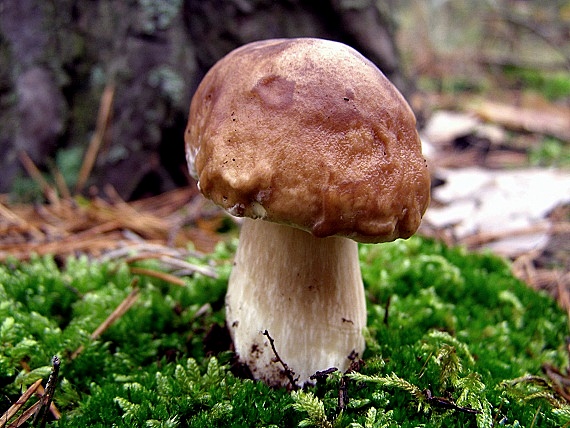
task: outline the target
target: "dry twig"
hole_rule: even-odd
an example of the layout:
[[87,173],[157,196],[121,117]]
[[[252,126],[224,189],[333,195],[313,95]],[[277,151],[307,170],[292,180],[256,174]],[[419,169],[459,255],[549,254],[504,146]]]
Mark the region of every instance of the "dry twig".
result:
[[42,393],[41,388],[42,379],[39,379],[31,385],[18,399],[0,418],[0,428],[3,428],[18,412],[28,401],[36,392]]
[[[137,286],[138,281],[135,277],[131,285],[133,289],[129,294],[117,307],[99,326],[90,336],[91,340],[95,340],[101,336],[106,330],[129,310],[138,299],[140,290]],[[84,345],[82,345],[73,352],[70,358],[72,360],[76,358],[84,349]]]
[[105,88],[100,101],[95,133],[91,139],[81,167],[76,186],[76,192],[80,193],[83,189],[89,177],[102,144],[109,125],[112,109],[114,94],[115,90],[114,85],[110,84],[105,87]]

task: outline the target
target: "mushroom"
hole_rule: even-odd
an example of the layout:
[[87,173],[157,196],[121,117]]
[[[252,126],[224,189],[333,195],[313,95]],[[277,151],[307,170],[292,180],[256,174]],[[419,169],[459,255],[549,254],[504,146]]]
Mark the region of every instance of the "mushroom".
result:
[[311,383],[311,374],[334,367],[346,371],[351,357],[364,351],[363,329],[366,325],[366,306],[358,256],[358,243],[376,243],[410,237],[417,229],[429,202],[430,179],[412,111],[402,96],[377,67],[355,50],[341,43],[313,38],[260,40],[240,47],[217,62],[204,77],[192,99],[185,139],[188,164],[202,194],[235,216],[244,217],[226,297],[226,320],[239,361],[248,366],[254,378],[275,386],[293,386]]

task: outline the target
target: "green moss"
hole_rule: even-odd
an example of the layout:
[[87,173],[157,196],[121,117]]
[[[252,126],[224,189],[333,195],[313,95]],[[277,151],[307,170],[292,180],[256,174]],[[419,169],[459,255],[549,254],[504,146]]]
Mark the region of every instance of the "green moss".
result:
[[[231,353],[223,346],[211,346],[210,332],[215,325],[223,326],[223,300],[234,247],[221,247],[207,260],[190,260],[194,263],[213,263],[220,276],[216,280],[197,275],[187,278],[185,287],[170,285],[155,279],[141,278],[139,298],[132,308],[95,341],[89,336],[131,291],[133,279],[126,266],[118,263],[95,263],[84,258],[68,260],[64,268],[58,267],[51,257],[35,258],[28,263],[9,261],[0,267],[0,415],[20,396],[21,390],[40,378],[47,379],[52,355],[58,355],[62,362],[54,401],[64,416],[50,425],[64,427],[102,426],[194,427],[251,426],[385,427],[398,426],[470,427],[514,426],[557,427],[569,422],[570,408],[556,395],[541,370],[543,363],[564,368],[567,364],[563,341],[568,329],[565,315],[548,296],[535,292],[513,277],[506,262],[490,254],[473,254],[419,237],[387,244],[361,246],[360,253],[368,303],[367,347],[361,364],[350,374],[332,373],[312,388],[291,393],[242,378],[232,372]],[[74,359],[71,354],[82,345],[85,349]],[[22,362],[26,362],[33,371],[25,373]]]

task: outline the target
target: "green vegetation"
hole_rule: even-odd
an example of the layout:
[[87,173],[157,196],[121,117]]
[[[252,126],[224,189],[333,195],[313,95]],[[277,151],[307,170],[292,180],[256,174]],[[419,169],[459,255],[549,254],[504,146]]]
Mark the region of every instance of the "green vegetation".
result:
[[527,89],[533,90],[540,93],[550,100],[553,101],[570,96],[570,73],[566,72],[550,72],[536,69],[517,66],[505,66],[504,71],[505,77],[510,80],[513,86],[521,86]]
[[570,167],[570,144],[551,137],[547,137],[536,147],[531,149],[529,155],[529,160],[532,166],[551,167]]
[[466,94],[484,94],[490,90],[490,82],[483,76],[474,77],[461,75],[455,75],[450,73],[449,75],[437,77],[433,76],[419,76],[417,80],[418,89],[426,92],[430,92],[459,95]]
[[[362,246],[360,252],[368,302],[367,348],[362,362],[355,360],[350,373],[334,372],[320,377],[317,386],[292,392],[274,389],[239,376],[232,366],[231,354],[222,340],[223,302],[233,246],[222,246],[206,260],[190,260],[194,263],[213,263],[220,278],[188,277],[185,288],[142,276],[137,284],[126,265],[116,262],[91,262],[84,258],[70,259],[60,268],[52,258],[36,258],[27,263],[12,261],[0,265],[0,416],[36,379],[47,379],[53,354],[62,360],[54,401],[63,418],[47,425],[61,427],[251,427],[313,426],[318,427],[492,427],[558,427],[570,424],[570,407],[558,396],[540,368],[544,364],[565,368],[568,363],[563,341],[567,333],[567,317],[549,297],[531,290],[510,275],[508,264],[491,254],[474,254],[416,237],[388,244]],[[90,335],[134,288],[140,289],[136,303],[95,341]],[[157,267],[146,260],[143,267]]]

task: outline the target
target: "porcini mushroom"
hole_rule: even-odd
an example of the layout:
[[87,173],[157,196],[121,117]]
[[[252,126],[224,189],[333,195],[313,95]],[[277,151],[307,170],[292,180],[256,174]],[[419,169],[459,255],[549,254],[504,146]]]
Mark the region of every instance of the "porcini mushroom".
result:
[[362,354],[365,346],[362,331],[366,325],[366,310],[363,285],[360,272],[357,242],[376,243],[410,237],[417,229],[429,202],[430,178],[415,125],[414,114],[400,93],[372,63],[352,48],[340,43],[318,39],[301,38],[257,41],[236,49],[216,63],[205,76],[192,99],[185,139],[188,165],[203,195],[235,216],[244,217],[226,299],[226,320],[239,360],[247,365],[255,378],[274,385],[306,384],[315,372],[334,367],[344,371],[349,365],[351,355]]

